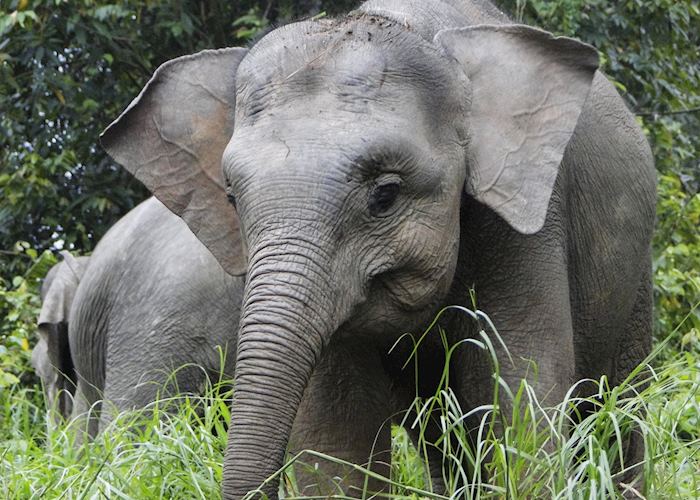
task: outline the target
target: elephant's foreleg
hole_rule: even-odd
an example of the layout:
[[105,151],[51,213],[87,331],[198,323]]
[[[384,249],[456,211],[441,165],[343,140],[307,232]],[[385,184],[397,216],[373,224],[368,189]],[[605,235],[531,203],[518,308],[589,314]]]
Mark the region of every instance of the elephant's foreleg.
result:
[[[374,347],[354,342],[332,341],[310,382],[294,423],[289,449],[292,455],[307,448],[352,463],[369,467],[374,472],[389,478],[391,454],[391,423],[392,409],[389,379],[383,369],[378,350]],[[351,496],[358,496],[365,486],[366,476],[344,465],[310,456],[304,456],[300,461],[311,466],[295,465],[295,475],[303,495],[326,495],[343,492]],[[367,480],[367,491],[387,490],[386,484],[375,480]],[[340,485],[335,478],[342,478]]]
[[[527,380],[542,407],[551,407],[561,402],[576,379],[573,329],[567,247],[560,213],[562,201],[559,188],[554,190],[545,227],[534,235],[525,235],[514,232],[502,221],[489,215],[484,207],[471,202],[466,204],[463,233],[471,235],[462,251],[464,274],[459,277],[452,302],[464,301],[465,290],[472,286],[475,290],[477,307],[489,315],[496,332],[484,321],[481,325],[496,353],[498,366],[493,366],[491,353],[472,344],[464,344],[457,349],[451,379],[464,411],[493,403],[497,388],[501,415],[508,421],[513,415],[513,402],[503,387],[494,386],[495,371],[515,395],[523,379]],[[481,340],[473,320],[464,317],[463,335]],[[469,428],[474,429],[482,415],[474,415],[475,422],[469,422]],[[447,325],[447,332],[458,330],[453,326]],[[502,427],[500,418],[495,426],[497,431]]]
[[98,432],[102,401],[101,390],[93,386],[83,379],[79,379],[74,397],[71,418],[72,424],[77,431],[76,440],[76,446],[80,446],[85,440],[89,440],[95,437]]
[[[637,294],[634,306],[619,342],[611,383],[617,385],[623,383],[630,374],[645,358],[651,350],[652,310],[652,290],[648,270],[643,275]],[[625,448],[623,468],[628,469],[621,477],[619,481],[623,495],[627,498],[624,485],[628,485],[639,491],[643,492],[644,488],[642,473],[642,465],[644,461],[644,439],[639,429],[635,426],[624,444]],[[633,381],[636,386],[636,391],[640,391],[646,388]],[[630,490],[628,493],[630,498],[638,498],[637,494]]]
[[445,475],[449,476],[450,458],[445,455],[440,445],[435,444],[442,435],[442,433],[436,420],[426,424],[422,430],[417,427],[413,428],[409,426],[406,429],[420,455],[426,462],[427,471],[430,476],[429,490],[437,494],[444,494],[445,490]]

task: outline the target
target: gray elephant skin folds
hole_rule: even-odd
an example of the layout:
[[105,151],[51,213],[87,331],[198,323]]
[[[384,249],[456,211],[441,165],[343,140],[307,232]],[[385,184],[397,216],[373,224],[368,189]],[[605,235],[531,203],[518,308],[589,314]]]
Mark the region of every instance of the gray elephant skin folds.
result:
[[[588,45],[510,21],[486,0],[371,0],[342,18],[306,20],[274,29],[251,47],[211,50],[165,62],[130,106],[102,134],[102,144],[112,157],[145,184],[216,260],[203,267],[223,269],[231,282],[202,269],[210,283],[203,302],[186,306],[207,310],[212,332],[221,325],[210,317],[221,314],[235,363],[235,387],[223,477],[223,497],[237,499],[258,488],[270,498],[278,498],[278,484],[264,481],[282,466],[286,450],[314,449],[389,475],[390,419],[409,407],[414,397],[432,395],[446,362],[439,335],[429,335],[418,349],[419,375],[403,366],[413,347],[395,342],[406,332],[421,332],[445,305],[466,304],[469,288],[475,288],[478,307],[489,314],[514,359],[502,365],[501,377],[513,387],[527,374],[544,404],[560,402],[575,380],[608,377],[613,385],[621,382],[649,351],[651,324],[650,247],[655,205],[655,173],[650,149],[632,114],[598,67],[598,53]],[[488,355],[467,342],[451,357],[450,384],[464,411],[492,402],[493,386]],[[74,358],[78,387],[105,383],[105,397],[110,398],[110,376],[127,376],[109,342],[98,350],[112,368],[103,381],[88,359]],[[452,344],[477,335],[476,327],[459,314],[444,314],[440,323]],[[151,278],[155,284],[168,273],[168,263],[153,257]],[[440,484],[442,456],[428,456],[435,484]],[[624,451],[633,463],[642,449],[633,435]],[[342,487],[363,487],[365,476],[349,473]],[[328,477],[347,474],[338,464],[319,464]],[[86,341],[70,324],[69,340]],[[530,359],[539,365],[536,380],[528,370]],[[316,484],[316,491],[326,495],[331,485]],[[438,426],[426,432],[429,439],[439,438]],[[300,473],[300,485],[318,481]]]

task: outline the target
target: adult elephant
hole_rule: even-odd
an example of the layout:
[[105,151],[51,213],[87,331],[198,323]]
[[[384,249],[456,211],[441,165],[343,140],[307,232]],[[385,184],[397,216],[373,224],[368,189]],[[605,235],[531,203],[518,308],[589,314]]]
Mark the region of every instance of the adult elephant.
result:
[[[98,244],[90,258],[67,259],[50,272],[43,287],[47,289],[38,323],[42,339],[36,350],[37,365],[43,368],[45,384],[51,396],[57,383],[74,395],[72,413],[74,417],[85,416],[90,410],[89,433],[93,435],[110,420],[114,410],[145,407],[165,391],[201,392],[208,376],[215,381],[222,370],[227,377],[233,377],[234,356],[229,353],[222,367],[219,345],[224,352],[235,350],[235,336],[244,280],[226,274],[214,258],[183,223],[154,197],[135,208],[113,226]],[[71,413],[70,402],[64,404],[62,399],[59,411],[66,417]]]
[[[650,349],[650,249],[655,203],[655,174],[650,150],[638,125],[611,84],[597,69],[598,55],[590,46],[525,26],[512,24],[485,0],[372,0],[344,18],[305,21],[276,29],[247,51],[239,48],[203,52],[165,63],[126,111],[105,131],[102,140],[108,152],[146,184],[172,210],[181,216],[230,273],[247,276],[239,326],[234,399],[223,483],[224,498],[241,498],[281,466],[287,445],[312,448],[360,463],[367,461],[382,423],[402,404],[412,380],[386,352],[402,332],[420,329],[445,304],[464,303],[469,286],[475,286],[480,308],[488,311],[516,362],[502,367],[501,375],[513,385],[527,373],[528,359],[538,362],[537,394],[550,403],[561,399],[574,380],[608,375],[613,384],[622,381]],[[454,360],[450,380],[464,410],[491,401],[492,383],[488,362],[479,351],[464,346]],[[418,391],[428,391],[442,367],[441,349],[429,342],[422,346]],[[469,323],[456,317],[443,325],[455,340],[475,335]],[[385,426],[377,438],[375,450],[389,449],[389,433]],[[266,484],[262,491],[276,499],[277,485]]]

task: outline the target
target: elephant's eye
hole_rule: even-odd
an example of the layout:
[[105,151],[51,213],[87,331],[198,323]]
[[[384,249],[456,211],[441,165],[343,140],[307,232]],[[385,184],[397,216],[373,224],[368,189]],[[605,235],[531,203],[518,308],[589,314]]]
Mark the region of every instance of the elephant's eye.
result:
[[376,217],[382,215],[393,206],[398,196],[400,189],[400,184],[395,181],[390,181],[379,184],[375,186],[370,195],[369,202],[369,210],[371,215]]
[[226,195],[229,202],[234,208],[235,210],[236,206],[236,202],[235,197],[230,183],[227,178],[225,184],[226,184],[225,189]]
[[227,198],[229,202],[234,208],[235,210],[236,206],[236,202],[235,197],[233,194],[227,193]]

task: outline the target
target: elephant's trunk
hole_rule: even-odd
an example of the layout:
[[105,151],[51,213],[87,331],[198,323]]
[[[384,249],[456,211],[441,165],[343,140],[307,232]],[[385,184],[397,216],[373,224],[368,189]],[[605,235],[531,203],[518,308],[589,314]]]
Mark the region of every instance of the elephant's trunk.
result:
[[[252,254],[241,317],[237,358],[235,389],[224,474],[223,493],[226,499],[239,499],[259,485],[282,466],[293,423],[305,389],[324,346],[338,325],[337,302],[329,285],[331,281],[325,269],[308,256],[319,255],[299,246],[278,242]],[[277,498],[277,481],[273,481],[262,490],[270,498]]]

